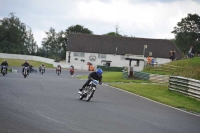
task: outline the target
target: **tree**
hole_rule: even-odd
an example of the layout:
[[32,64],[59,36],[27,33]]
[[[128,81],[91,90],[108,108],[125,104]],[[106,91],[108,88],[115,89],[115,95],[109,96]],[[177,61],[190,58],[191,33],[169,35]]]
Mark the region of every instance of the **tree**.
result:
[[185,53],[187,53],[191,45],[193,45],[194,48],[196,53],[200,53],[200,16],[199,16],[196,14],[188,14],[188,16],[187,17],[182,19],[181,22],[178,22],[177,25],[172,32],[173,33],[175,34],[175,38],[176,38],[175,42],[180,49]]
[[3,20],[0,20],[0,52],[7,53],[24,54],[30,53],[29,52],[29,43],[32,43],[32,46],[37,44],[36,43],[34,40],[33,33],[32,35],[31,29],[28,31],[26,31],[26,25],[20,21],[20,19],[13,14],[15,13],[10,13],[8,18],[3,18]]
[[116,36],[123,36],[115,32],[110,32],[102,35]]
[[58,42],[60,45],[60,57],[61,59],[65,59],[66,57],[66,48],[68,40],[68,37],[66,33],[62,31],[61,30],[58,34]]
[[26,33],[25,48],[26,46],[25,50],[26,49],[25,53],[26,51],[26,54],[35,54],[36,42],[34,41],[34,37],[32,31],[32,30],[30,27],[29,29]]
[[113,32],[109,32],[105,34],[102,35],[116,36],[121,36],[123,35],[119,34],[118,28],[119,29],[118,23],[115,27],[115,30],[117,31]]
[[69,29],[66,29],[66,32],[67,34],[72,33],[80,33],[89,34],[93,34],[93,32],[87,28],[83,28],[85,27],[80,25],[76,24],[78,25],[73,25],[67,28]]
[[62,46],[58,39],[59,35],[60,34],[56,33],[55,29],[51,27],[49,31],[47,33],[46,31],[47,38],[44,38],[42,42],[42,45],[47,52],[47,56],[45,57],[49,57],[49,51],[51,54],[50,54],[51,56],[50,57],[56,59],[57,61],[59,50],[61,53],[62,49]]

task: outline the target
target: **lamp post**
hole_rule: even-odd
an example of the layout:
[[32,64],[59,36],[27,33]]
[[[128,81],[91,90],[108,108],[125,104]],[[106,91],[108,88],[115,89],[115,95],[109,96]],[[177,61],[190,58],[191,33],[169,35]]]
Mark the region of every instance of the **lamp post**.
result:
[[47,59],[48,57],[48,49],[51,48],[47,45],[45,48],[47,49]]
[[[65,58],[67,58],[67,47],[68,37],[68,32],[67,34],[66,32],[62,34],[63,41],[62,42],[62,46],[65,46],[65,48],[61,49],[64,51],[63,54],[65,54],[66,55]],[[63,51],[59,52],[61,53],[60,55],[62,60],[62,52]],[[69,33],[70,33],[70,32],[69,31]],[[69,56],[70,56],[70,55],[69,54]],[[66,60],[67,62],[67,59]]]

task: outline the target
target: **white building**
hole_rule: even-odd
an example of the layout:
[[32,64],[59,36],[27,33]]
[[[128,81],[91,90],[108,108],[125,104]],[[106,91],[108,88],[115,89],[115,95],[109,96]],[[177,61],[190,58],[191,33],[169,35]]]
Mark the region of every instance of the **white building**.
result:
[[[69,39],[67,47],[66,58],[66,62],[69,66],[74,65],[76,69],[88,70],[88,62],[93,64],[95,68],[99,65],[106,65],[112,67],[120,67],[129,66],[131,61],[128,60],[133,60],[131,64],[134,68],[134,71],[141,71],[145,65],[145,61],[147,56],[151,55],[155,62],[159,64],[163,64],[169,62],[170,62],[169,53],[171,50],[176,51],[176,59],[181,59],[181,52],[174,43],[168,40],[160,39],[148,39],[142,38],[124,37],[108,36],[100,35],[78,34],[69,34],[68,39]],[[146,44],[147,48],[143,49]]]

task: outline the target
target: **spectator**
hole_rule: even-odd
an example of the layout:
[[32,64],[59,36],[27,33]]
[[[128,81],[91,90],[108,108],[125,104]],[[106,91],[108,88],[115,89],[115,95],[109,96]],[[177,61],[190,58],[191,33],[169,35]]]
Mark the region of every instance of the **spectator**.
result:
[[151,60],[151,65],[154,66],[154,59]]
[[169,57],[172,62],[173,59],[173,55],[171,50],[170,52],[170,56]]
[[151,61],[151,57],[149,55],[147,58],[147,65],[149,65],[150,67]]
[[176,53],[175,49],[172,53],[172,61],[176,60],[175,59],[175,51]]
[[191,46],[188,52],[188,56],[189,58],[193,58],[194,56],[194,49],[192,45]]

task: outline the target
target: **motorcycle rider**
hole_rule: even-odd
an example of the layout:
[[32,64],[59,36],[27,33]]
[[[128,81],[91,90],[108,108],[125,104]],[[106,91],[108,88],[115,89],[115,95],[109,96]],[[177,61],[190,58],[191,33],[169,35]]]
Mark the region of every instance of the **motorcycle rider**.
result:
[[7,73],[7,69],[8,65],[7,60],[4,60],[1,64],[1,72],[2,74],[3,66],[7,67],[6,68],[6,75]]
[[82,88],[79,89],[79,93],[82,93],[82,91],[85,87],[89,85],[89,84],[92,80],[93,79],[98,80],[100,85],[102,84],[102,76],[103,70],[100,68],[99,68],[95,71],[97,72],[93,72],[89,74],[88,79],[82,87]]
[[45,73],[45,66],[43,62],[42,64],[39,68],[39,72],[41,72],[41,69],[43,66],[44,70]]
[[24,64],[22,64],[22,68],[23,66],[22,70],[22,74],[23,76],[24,68],[25,67],[27,67],[28,68],[27,71],[28,76],[29,74],[29,66],[30,66],[27,60],[26,60]]
[[70,67],[70,73],[73,77],[74,71],[74,66],[72,64]]
[[58,71],[59,68],[60,70],[60,75],[61,73],[61,66],[59,64],[56,68],[56,74]]

